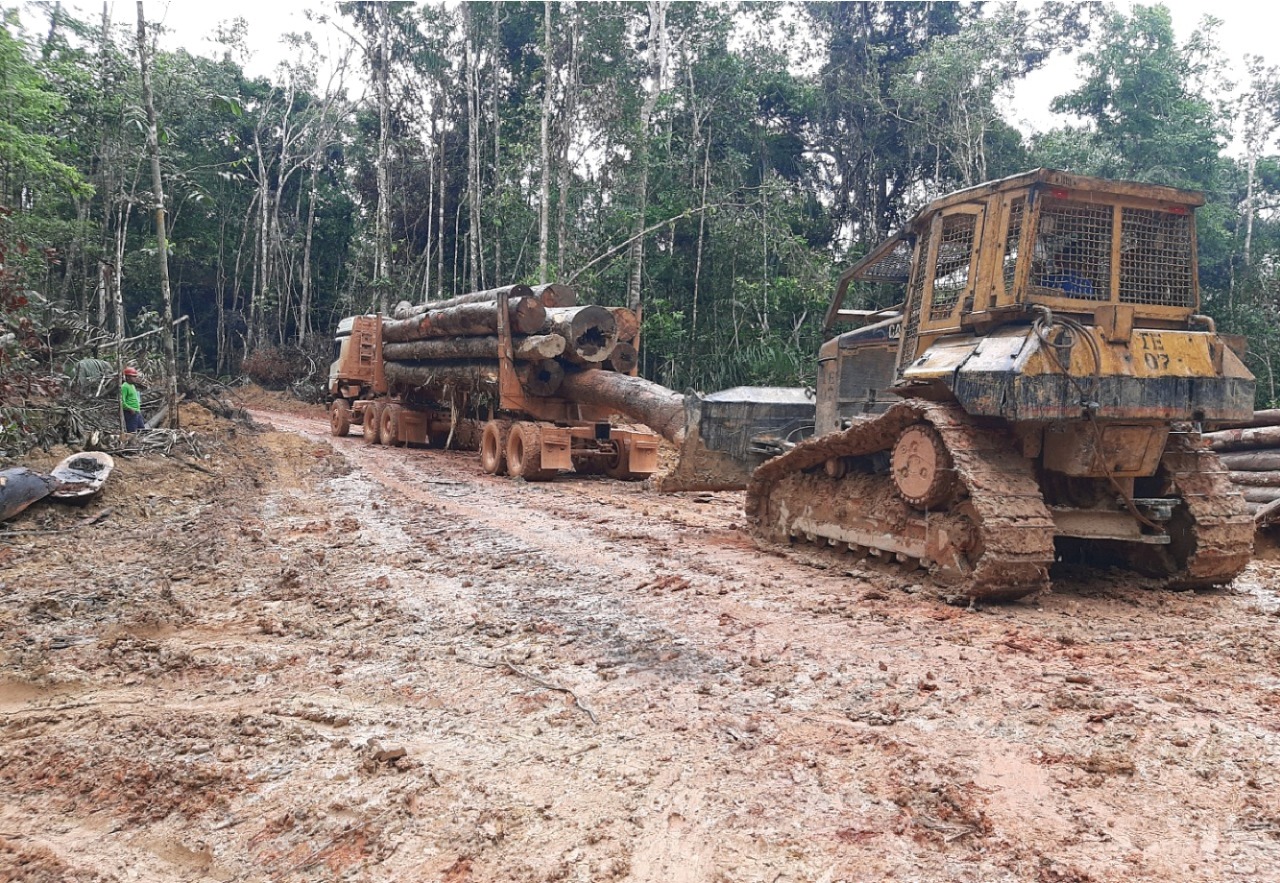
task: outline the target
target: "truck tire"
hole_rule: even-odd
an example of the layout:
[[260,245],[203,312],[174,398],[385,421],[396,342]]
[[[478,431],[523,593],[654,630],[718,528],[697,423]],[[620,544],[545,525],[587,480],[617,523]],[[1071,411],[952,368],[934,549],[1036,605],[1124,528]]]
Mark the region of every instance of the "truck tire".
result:
[[482,434],[480,449],[480,460],[483,471],[489,474],[498,475],[505,475],[507,470],[506,453],[510,425],[503,421],[491,420],[485,423]]
[[389,405],[381,409],[379,424],[380,430],[379,436],[381,444],[388,446],[396,446],[399,442],[400,416],[400,407],[395,405]]
[[335,399],[330,406],[330,421],[331,435],[339,437],[346,437],[349,433],[351,422],[351,414],[349,406],[345,399]]
[[617,452],[614,457],[606,460],[605,472],[608,476],[617,480],[628,481],[638,480],[645,477],[632,472],[630,466],[631,445],[629,439],[624,438],[615,440]]
[[364,410],[364,419],[362,427],[364,441],[371,444],[376,444],[380,443],[381,427],[381,419],[383,406],[379,404],[370,404]]
[[507,470],[513,476],[523,478],[527,481],[548,481],[555,477],[557,470],[541,468],[541,447],[540,430],[536,423],[522,421],[516,423],[511,427],[507,442],[506,452]]

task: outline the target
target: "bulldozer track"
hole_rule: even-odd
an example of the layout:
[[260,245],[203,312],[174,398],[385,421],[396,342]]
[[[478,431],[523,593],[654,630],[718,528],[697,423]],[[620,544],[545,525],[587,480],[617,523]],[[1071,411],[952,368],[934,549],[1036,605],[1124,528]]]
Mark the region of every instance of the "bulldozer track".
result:
[[1170,586],[1177,588],[1203,588],[1228,583],[1242,571],[1252,558],[1255,527],[1239,492],[1231,482],[1216,453],[1202,447],[1197,437],[1183,433],[1174,433],[1162,458],[1162,466],[1174,492],[1182,498],[1191,521],[1183,538],[1185,559],[1180,570],[1170,579]]
[[[782,541],[800,537],[914,564],[927,562],[934,575],[971,599],[1008,601],[1048,587],[1048,569],[1054,559],[1054,524],[1029,461],[1016,450],[1006,431],[986,427],[956,406],[911,399],[843,431],[807,440],[786,454],[759,467],[747,489],[746,512],[757,535]],[[959,487],[950,505],[931,512],[913,509],[897,496],[888,475],[851,475],[834,479],[818,468],[832,459],[865,456],[890,450],[901,431],[920,421],[931,425],[941,437],[953,461]]]

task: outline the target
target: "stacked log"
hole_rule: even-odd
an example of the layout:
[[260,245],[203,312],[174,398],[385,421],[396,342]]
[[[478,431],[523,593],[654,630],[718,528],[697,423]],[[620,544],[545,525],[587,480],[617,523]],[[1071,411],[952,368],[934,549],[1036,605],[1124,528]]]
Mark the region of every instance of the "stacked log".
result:
[[547,309],[543,333],[561,336],[567,342],[563,357],[576,364],[596,364],[607,360],[618,342],[617,326],[613,313],[606,308],[595,306]]
[[1229,478],[1240,489],[1257,524],[1262,526],[1280,522],[1280,410],[1256,411],[1253,418],[1203,436],[1212,450],[1217,451],[1223,465],[1229,472]]
[[402,300],[393,311],[393,318],[400,320],[408,319],[435,310],[445,309],[467,303],[495,303],[503,293],[512,301],[518,298],[532,298],[549,308],[573,307],[577,304],[576,291],[569,286],[556,283],[534,286],[518,284],[464,294],[441,300],[414,305]]
[[[414,340],[398,343],[384,343],[383,354],[385,359],[394,361],[471,360],[497,360],[499,353],[499,339],[495,336],[482,336]],[[537,361],[556,358],[563,353],[566,345],[564,338],[557,335],[532,335],[513,339],[513,356],[516,361]]]
[[544,397],[562,395],[561,384],[568,368],[602,369],[600,373],[631,373],[639,358],[632,341],[638,340],[639,323],[635,313],[627,309],[578,304],[575,290],[559,283],[534,286],[511,285],[416,305],[402,302],[382,324],[384,374],[393,387],[403,390],[415,389],[442,400],[457,392],[497,392],[499,369],[499,303],[506,298],[513,356],[522,386],[527,393]]

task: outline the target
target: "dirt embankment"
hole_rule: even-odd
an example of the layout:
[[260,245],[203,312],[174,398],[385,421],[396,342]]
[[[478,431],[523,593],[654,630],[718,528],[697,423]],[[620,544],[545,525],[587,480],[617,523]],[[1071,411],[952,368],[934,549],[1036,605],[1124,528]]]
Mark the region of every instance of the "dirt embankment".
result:
[[[1119,576],[1068,574],[1049,596],[970,612],[943,604],[908,576],[801,549],[760,549],[740,531],[740,494],[656,495],[643,487],[585,478],[535,485],[482,475],[474,454],[386,449],[328,436],[322,418],[267,414],[281,432],[250,432],[213,420],[200,470],[164,458],[124,460],[98,507],[116,507],[103,523],[67,532],[0,541],[0,880],[416,880],[467,881],[1258,880],[1272,878],[1280,853],[1275,565],[1256,563],[1232,590],[1206,594],[1151,592]],[[42,506],[12,528],[61,527],[89,515]]]

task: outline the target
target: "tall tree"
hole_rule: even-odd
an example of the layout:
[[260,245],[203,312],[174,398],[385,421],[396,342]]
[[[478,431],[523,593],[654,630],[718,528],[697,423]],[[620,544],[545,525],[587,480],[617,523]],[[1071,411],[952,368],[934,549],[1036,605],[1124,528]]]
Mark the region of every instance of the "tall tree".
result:
[[146,143],[151,166],[153,206],[156,232],[161,295],[160,333],[165,361],[165,394],[168,426],[174,430],[180,427],[177,391],[177,366],[173,330],[173,313],[169,271],[168,243],[164,191],[160,157],[157,117],[152,89],[145,19],[142,0],[137,0],[137,42],[142,88],[142,96],[147,118]]

